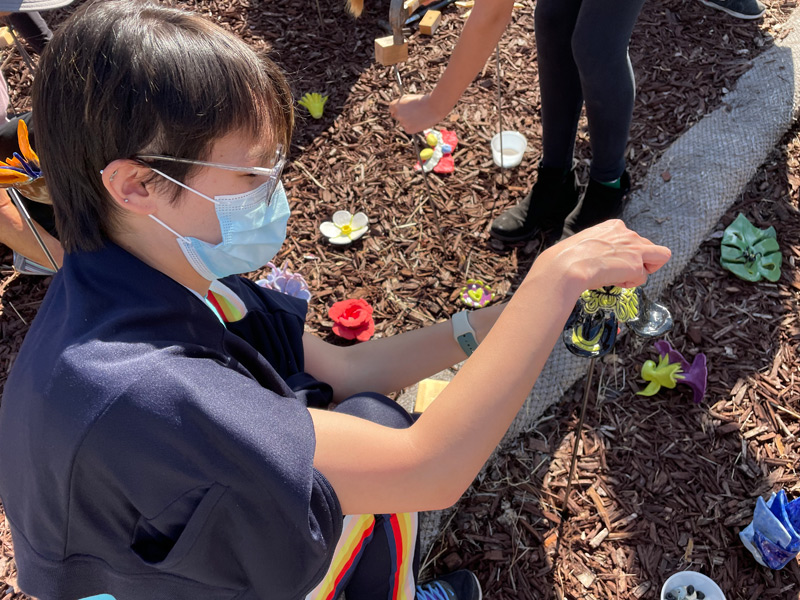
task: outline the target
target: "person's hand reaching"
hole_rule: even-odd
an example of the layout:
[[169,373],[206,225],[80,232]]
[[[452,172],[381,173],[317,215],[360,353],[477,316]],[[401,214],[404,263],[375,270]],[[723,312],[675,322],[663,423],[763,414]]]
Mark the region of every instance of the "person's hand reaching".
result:
[[389,108],[391,116],[396,119],[404,130],[410,134],[417,133],[434,126],[446,116],[448,111],[436,106],[432,100],[430,94],[424,95],[405,95],[391,102]]
[[586,289],[595,289],[611,285],[629,288],[643,285],[649,275],[663,266],[672,255],[668,248],[653,243],[627,228],[621,220],[609,220],[570,237],[545,251],[537,261],[541,267],[551,269],[553,273],[562,273],[573,292],[579,294]]

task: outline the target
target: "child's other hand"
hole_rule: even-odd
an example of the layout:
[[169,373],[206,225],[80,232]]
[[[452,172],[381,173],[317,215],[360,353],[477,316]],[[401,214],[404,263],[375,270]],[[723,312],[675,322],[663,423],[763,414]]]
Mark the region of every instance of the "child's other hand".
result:
[[391,102],[389,106],[391,116],[396,119],[404,130],[410,134],[417,133],[434,126],[446,116],[447,111],[435,106],[431,99],[430,95],[405,95],[400,98]]

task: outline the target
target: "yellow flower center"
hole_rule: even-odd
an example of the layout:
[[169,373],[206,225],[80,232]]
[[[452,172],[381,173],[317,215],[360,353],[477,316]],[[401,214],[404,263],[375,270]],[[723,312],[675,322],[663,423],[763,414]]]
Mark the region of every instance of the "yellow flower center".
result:
[[350,224],[346,224],[340,227],[342,235],[347,235],[349,236],[352,232],[353,230]]

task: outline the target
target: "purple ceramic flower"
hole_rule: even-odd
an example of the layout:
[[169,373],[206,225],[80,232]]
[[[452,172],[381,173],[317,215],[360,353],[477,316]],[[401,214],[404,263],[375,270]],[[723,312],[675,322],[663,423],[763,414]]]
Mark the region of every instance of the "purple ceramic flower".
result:
[[271,262],[266,265],[271,269],[265,278],[255,282],[259,285],[265,288],[274,290],[295,297],[300,298],[308,302],[311,296],[307,283],[301,274],[291,272],[288,268],[286,260],[279,268]]
[[680,370],[675,376],[677,383],[685,384],[691,387],[693,392],[693,401],[697,404],[701,403],[706,390],[707,380],[707,362],[705,354],[701,353],[697,354],[691,364],[676,350],[666,340],[659,340],[653,344],[661,357],[667,357],[670,364],[680,364]]
[[489,285],[478,279],[468,279],[466,286],[461,289],[458,297],[459,301],[468,307],[473,308],[480,308],[489,304],[494,297],[494,293]]

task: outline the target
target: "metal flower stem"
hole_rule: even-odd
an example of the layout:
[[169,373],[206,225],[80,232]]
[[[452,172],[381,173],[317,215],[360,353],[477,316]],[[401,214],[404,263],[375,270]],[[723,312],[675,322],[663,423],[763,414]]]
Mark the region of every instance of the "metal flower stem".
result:
[[505,185],[505,176],[503,164],[503,138],[502,134],[503,130],[502,107],[502,95],[501,86],[502,82],[501,67],[499,41],[496,47],[496,68],[497,90],[497,108],[498,116],[499,138],[501,161],[501,166],[500,170],[501,176],[501,185]]
[[54,270],[58,272],[59,268],[54,258],[44,242],[40,234],[36,228],[26,208],[23,203],[18,191],[12,187],[8,187],[7,191],[13,203],[28,226],[42,249]]
[[[442,233],[442,228],[438,208],[434,199],[428,178],[428,174],[425,169],[420,154],[421,150],[417,136],[412,133],[411,137],[415,155],[420,162],[420,169],[422,172],[429,203],[433,209],[435,222],[440,234]],[[401,96],[405,95],[404,87],[402,81],[399,70],[396,64],[393,67],[395,78],[398,85]]]
[[21,56],[33,75],[37,74],[36,73],[36,67],[33,62],[30,56],[20,41],[13,27],[8,27],[14,41],[15,45]]
[[[502,166],[503,162],[503,138],[502,133],[503,129],[502,108],[502,95],[501,88],[502,80],[499,41],[496,47],[496,69],[497,99],[497,105],[498,121],[501,163],[500,171],[501,185],[505,187],[505,174]],[[499,194],[496,194],[494,198],[490,212],[490,218],[494,213]]]
[[585,386],[581,410],[577,427],[567,482],[565,492],[562,511],[562,524],[568,513],[568,500],[571,489],[577,462],[580,439],[587,407],[590,389],[593,377],[596,356],[590,359],[589,370]]

